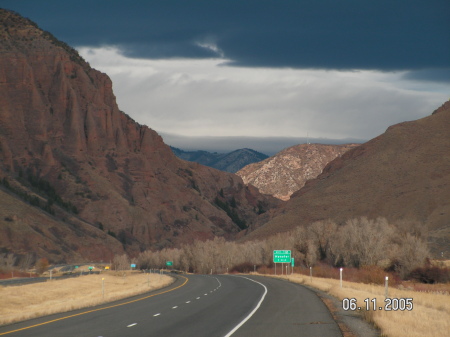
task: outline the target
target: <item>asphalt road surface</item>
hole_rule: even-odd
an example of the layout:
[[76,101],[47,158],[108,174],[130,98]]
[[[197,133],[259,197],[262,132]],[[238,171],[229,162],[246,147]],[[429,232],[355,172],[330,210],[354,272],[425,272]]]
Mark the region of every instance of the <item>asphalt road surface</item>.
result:
[[318,336],[325,337],[342,336],[339,328],[324,304],[313,292],[299,285],[276,279],[253,276],[213,275],[187,275],[177,277],[176,282],[167,288],[140,296],[102,306],[55,315],[11,325],[0,327],[0,336],[43,337],[129,337],[171,336],[198,337],[231,336],[235,337]]

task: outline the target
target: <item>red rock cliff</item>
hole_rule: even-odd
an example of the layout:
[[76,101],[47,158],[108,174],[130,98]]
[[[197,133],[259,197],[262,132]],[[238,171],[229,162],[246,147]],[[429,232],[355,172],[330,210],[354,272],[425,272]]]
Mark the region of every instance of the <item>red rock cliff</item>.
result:
[[[32,22],[12,12],[0,10],[0,157],[0,174],[14,180],[24,172],[47,179],[65,200],[69,200],[78,208],[80,217],[86,222],[115,234],[128,251],[134,252],[151,247],[173,246],[199,238],[211,238],[217,235],[232,236],[255,220],[257,206],[263,204],[267,210],[277,203],[272,198],[259,194],[257,190],[245,186],[239,177],[177,159],[158,134],[146,126],[140,125],[118,109],[110,80],[108,76],[90,67],[75,50],[40,29]],[[243,222],[238,222],[217,205],[217,197],[226,203],[235,198],[237,205],[236,213]]]

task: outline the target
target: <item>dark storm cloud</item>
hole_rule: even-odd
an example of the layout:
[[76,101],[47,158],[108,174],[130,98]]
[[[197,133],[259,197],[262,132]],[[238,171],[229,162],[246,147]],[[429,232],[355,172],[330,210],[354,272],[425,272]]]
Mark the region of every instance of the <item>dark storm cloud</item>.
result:
[[[203,48],[200,44],[209,44],[219,48],[232,65],[243,66],[343,69],[412,70],[450,68],[450,21],[447,16],[450,11],[450,0],[384,0],[372,1],[348,0],[246,1],[242,0],[168,1],[49,1],[41,2],[29,0],[18,1],[2,0],[0,6],[15,10],[37,22],[42,27],[72,45],[85,46],[112,45],[119,46],[127,56],[143,58],[206,58],[220,56],[213,48]],[[438,72],[428,72],[427,76],[441,76]]]
[[405,79],[424,81],[441,82],[443,82],[450,83],[450,68],[445,69],[445,68],[441,69],[429,69],[413,71],[407,72],[404,76]]

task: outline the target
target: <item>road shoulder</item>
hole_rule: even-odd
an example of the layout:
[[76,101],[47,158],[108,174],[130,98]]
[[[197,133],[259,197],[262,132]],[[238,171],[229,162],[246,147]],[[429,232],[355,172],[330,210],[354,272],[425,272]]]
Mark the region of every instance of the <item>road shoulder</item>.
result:
[[[342,301],[326,292],[302,283],[292,282],[298,284],[308,289],[316,294],[322,301],[326,305],[334,319],[337,323],[344,337],[377,337],[381,336],[381,332],[372,324],[364,320],[364,319],[360,313],[352,311],[345,311],[342,307]],[[285,278],[278,278],[290,282],[292,281]],[[265,275],[261,276],[275,277],[276,276]]]

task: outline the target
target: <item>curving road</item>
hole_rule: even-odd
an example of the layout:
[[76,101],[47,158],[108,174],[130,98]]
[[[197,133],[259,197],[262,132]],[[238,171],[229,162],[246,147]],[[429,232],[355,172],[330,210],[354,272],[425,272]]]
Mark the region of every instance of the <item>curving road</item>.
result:
[[177,277],[176,282],[167,288],[140,296],[94,308],[50,316],[21,323],[0,327],[0,336],[43,337],[138,337],[161,336],[185,336],[206,337],[223,336],[243,337],[256,336],[261,337],[284,336],[342,336],[338,326],[321,300],[311,291],[299,285],[276,279],[254,276],[212,275],[187,275]]

